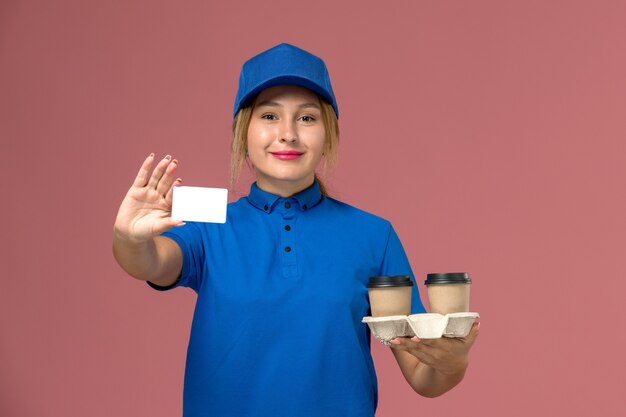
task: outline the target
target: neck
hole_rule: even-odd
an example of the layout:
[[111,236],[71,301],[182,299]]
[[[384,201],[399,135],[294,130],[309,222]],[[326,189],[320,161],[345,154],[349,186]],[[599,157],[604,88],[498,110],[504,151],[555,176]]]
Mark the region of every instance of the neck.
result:
[[283,197],[290,197],[309,187],[313,184],[315,179],[314,174],[309,177],[298,181],[275,180],[277,179],[268,180],[270,179],[257,176],[257,186],[264,191]]

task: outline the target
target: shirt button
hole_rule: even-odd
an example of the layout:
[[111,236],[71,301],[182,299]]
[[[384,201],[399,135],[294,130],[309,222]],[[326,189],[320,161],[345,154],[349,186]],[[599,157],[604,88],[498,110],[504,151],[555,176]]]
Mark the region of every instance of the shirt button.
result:
[[264,205],[264,210],[267,211],[268,211],[268,208],[270,208],[266,205]]
[[287,246],[284,248],[285,252],[290,252],[291,250],[292,249],[288,246]]
[[291,229],[290,225],[285,225],[284,229],[287,231],[290,231]]
[[285,208],[289,209],[291,206],[290,202],[286,202],[284,205]]

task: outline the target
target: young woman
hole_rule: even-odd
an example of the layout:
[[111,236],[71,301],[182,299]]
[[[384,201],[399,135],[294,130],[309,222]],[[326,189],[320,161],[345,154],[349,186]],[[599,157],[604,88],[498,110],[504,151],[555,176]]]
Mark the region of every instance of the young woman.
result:
[[[360,320],[370,312],[366,283],[374,275],[414,275],[395,231],[387,221],[329,197],[315,172],[321,166],[329,167],[335,160],[338,142],[338,109],[324,61],[306,51],[283,43],[250,59],[243,65],[234,112],[231,164],[234,182],[246,159],[257,174],[249,195],[229,205],[226,224],[185,223],[171,219],[172,188],[182,182],[175,176],[178,162],[168,155],[157,163],[152,153],[145,161],[120,207],[114,228],[114,254],[120,265],[131,275],[162,291],[182,285],[191,288],[198,294],[189,343],[184,386],[184,416],[373,416],[377,405],[377,383],[370,350],[370,331]],[[461,381],[467,367],[469,350],[478,334],[478,323],[466,338],[426,340],[399,338],[392,341],[391,349],[408,383],[418,394],[431,397],[443,394]],[[412,313],[425,312],[414,284]]]

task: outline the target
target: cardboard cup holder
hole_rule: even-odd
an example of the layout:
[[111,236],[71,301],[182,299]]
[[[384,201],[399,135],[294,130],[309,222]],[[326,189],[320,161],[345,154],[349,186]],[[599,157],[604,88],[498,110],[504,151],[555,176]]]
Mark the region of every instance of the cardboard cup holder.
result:
[[421,314],[411,315],[406,318],[414,332],[419,338],[426,339],[432,339],[441,338],[445,332],[449,319],[447,315],[443,315],[436,313],[425,313]]
[[401,315],[397,316],[373,317],[367,316],[362,319],[362,322],[367,324],[372,332],[375,338],[385,345],[389,345],[390,340],[397,337],[411,337],[416,336],[422,339],[432,339],[444,337],[464,337],[468,335],[473,323],[476,318],[480,317],[478,313],[474,312],[460,312],[443,315],[436,313],[425,313],[406,316]]
[[449,337],[464,337],[468,335],[476,318],[478,318],[480,314],[473,312],[461,312],[457,313],[451,313],[447,314],[448,318],[448,323],[444,332],[442,336]]
[[401,315],[397,315],[395,316],[373,317],[367,316],[363,318],[362,322],[367,323],[375,337],[377,339],[384,345],[389,345],[390,340],[396,337],[411,337],[415,336],[407,320],[407,316]]

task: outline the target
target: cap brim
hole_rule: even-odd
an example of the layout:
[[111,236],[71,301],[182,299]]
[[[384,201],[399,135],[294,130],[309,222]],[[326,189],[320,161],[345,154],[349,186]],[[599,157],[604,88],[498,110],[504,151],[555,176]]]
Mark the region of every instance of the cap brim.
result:
[[249,91],[248,94],[241,99],[238,111],[243,107],[250,105],[259,93],[268,88],[281,85],[293,85],[303,87],[308,89],[319,95],[322,99],[335,108],[332,97],[329,97],[324,88],[306,78],[296,75],[282,75],[282,76],[269,79],[262,82]]

